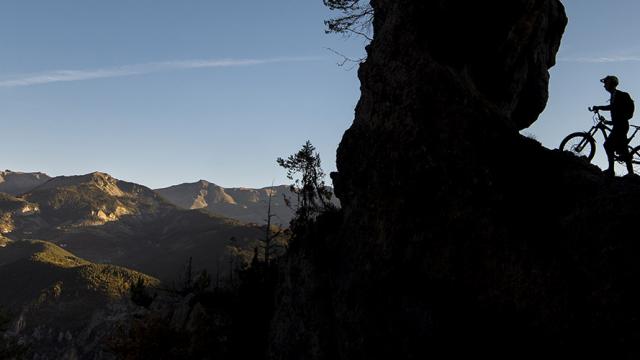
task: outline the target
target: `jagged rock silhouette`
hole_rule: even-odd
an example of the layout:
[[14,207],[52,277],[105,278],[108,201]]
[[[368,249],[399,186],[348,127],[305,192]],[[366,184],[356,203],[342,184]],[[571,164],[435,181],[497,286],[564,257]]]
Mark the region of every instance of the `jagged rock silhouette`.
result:
[[640,246],[631,228],[640,209],[640,184],[635,178],[607,180],[600,175],[599,169],[565,153],[549,150],[517,133],[535,121],[547,102],[549,73],[567,21],[562,4],[558,0],[442,1],[379,0],[370,2],[375,10],[374,38],[368,49],[368,58],[359,71],[362,93],[353,125],[345,133],[337,154],[338,173],[333,174],[335,191],[343,206],[341,212],[320,218],[315,230],[292,245],[285,265],[272,330],[270,356],[275,359],[462,358],[466,356],[499,358],[582,357],[638,357],[640,293],[636,284],[640,274]]

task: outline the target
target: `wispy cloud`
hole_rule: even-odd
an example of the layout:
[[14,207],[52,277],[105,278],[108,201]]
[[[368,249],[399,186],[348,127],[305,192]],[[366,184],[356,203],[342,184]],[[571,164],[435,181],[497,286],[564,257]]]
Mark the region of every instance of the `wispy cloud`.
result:
[[640,56],[607,56],[605,57],[561,57],[557,60],[561,62],[586,63],[607,63],[630,62],[640,62]]
[[273,63],[295,62],[319,60],[319,57],[284,57],[280,58],[260,59],[214,59],[194,60],[172,61],[127,65],[115,67],[96,69],[74,70],[58,70],[26,75],[17,75],[0,77],[0,87],[6,88],[38,85],[59,82],[66,82],[130,76],[176,70],[189,69],[210,68],[233,67],[249,66]]

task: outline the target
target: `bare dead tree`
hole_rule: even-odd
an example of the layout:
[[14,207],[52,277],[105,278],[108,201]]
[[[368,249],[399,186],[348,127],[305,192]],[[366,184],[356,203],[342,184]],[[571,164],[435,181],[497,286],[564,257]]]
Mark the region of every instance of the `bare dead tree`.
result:
[[[324,5],[331,10],[339,12],[340,16],[324,21],[326,28],[325,33],[337,33],[348,37],[354,35],[364,38],[367,43],[372,41],[372,25],[374,16],[374,12],[368,0],[323,0]],[[366,60],[366,57],[354,58],[345,55],[331,48],[326,48],[330,51],[339,56],[342,60],[338,61],[338,67],[344,67],[348,64],[351,64],[345,70],[351,71]]]
[[348,64],[350,64],[350,66],[346,68],[347,72],[352,70],[357,66],[363,63],[366,59],[366,57],[364,57],[356,59],[349,57],[343,54],[342,53],[331,48],[325,48],[329,51],[341,57],[341,60],[336,64],[340,67],[344,67]]
[[273,241],[282,234],[281,226],[279,226],[277,231],[273,231],[272,226],[272,218],[276,216],[276,215],[272,213],[272,201],[274,192],[273,187],[273,181],[271,187],[269,191],[267,212],[266,225],[266,232],[264,240],[262,245],[264,252],[264,261],[266,265],[269,265],[270,260],[272,252],[277,246]]

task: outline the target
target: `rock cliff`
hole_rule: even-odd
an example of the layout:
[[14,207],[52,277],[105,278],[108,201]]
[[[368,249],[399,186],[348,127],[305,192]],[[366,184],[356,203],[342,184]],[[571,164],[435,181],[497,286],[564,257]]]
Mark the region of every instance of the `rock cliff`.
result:
[[284,264],[277,309],[272,326],[270,358],[278,359],[455,358],[489,356],[496,358],[585,357],[638,357],[640,293],[636,284],[640,274],[640,245],[628,233],[640,209],[640,184],[636,178],[605,179],[597,168],[567,154],[543,148],[540,144],[517,133],[534,122],[547,103],[549,74],[567,21],[562,4],[557,0],[505,0],[488,2],[457,0],[374,0],[374,39],[368,47],[368,58],[359,70],[362,94],[352,126],[345,133],[337,153],[337,173],[332,174],[335,190],[343,206],[341,212],[321,217],[309,233],[296,239]]

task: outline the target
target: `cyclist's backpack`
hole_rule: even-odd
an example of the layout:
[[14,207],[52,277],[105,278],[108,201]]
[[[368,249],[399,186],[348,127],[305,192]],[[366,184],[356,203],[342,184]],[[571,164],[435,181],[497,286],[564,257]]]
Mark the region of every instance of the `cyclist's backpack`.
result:
[[619,110],[618,111],[621,118],[627,120],[631,119],[633,116],[635,108],[634,102],[631,98],[628,93],[623,93],[626,95],[620,98],[624,100],[619,106]]

